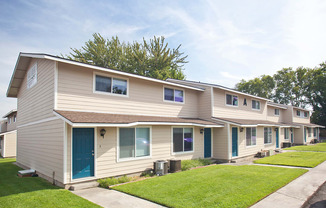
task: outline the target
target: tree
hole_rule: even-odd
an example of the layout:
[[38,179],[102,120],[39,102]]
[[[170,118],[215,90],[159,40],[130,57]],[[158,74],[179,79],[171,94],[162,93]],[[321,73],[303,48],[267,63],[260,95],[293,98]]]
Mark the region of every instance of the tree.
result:
[[181,44],[175,49],[169,48],[164,37],[155,37],[147,42],[143,37],[143,41],[139,43],[136,41],[129,43],[121,42],[117,36],[110,39],[103,38],[99,33],[95,33],[92,40],[87,41],[81,49],[71,48],[72,52],[68,55],[64,56],[66,58],[102,67],[115,69],[127,72],[164,80],[168,78],[181,79],[185,78],[183,71],[184,64],[189,62],[186,61],[187,56],[184,56],[184,53],[180,52]]
[[252,79],[253,80],[246,81],[243,79],[239,82],[241,83],[236,84],[236,89],[243,92],[257,96],[262,97],[268,98],[268,99],[272,98],[272,92],[275,86],[275,83],[272,76],[267,75],[262,75],[261,77]]

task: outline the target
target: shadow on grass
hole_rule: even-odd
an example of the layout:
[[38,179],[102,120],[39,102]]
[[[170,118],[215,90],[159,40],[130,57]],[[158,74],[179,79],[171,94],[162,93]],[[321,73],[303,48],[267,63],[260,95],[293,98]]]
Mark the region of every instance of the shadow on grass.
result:
[[36,191],[40,190],[51,189],[60,189],[60,188],[53,185],[47,181],[41,178],[37,177],[31,177],[21,178],[17,176],[17,172],[22,169],[12,163],[15,162],[15,159],[0,159],[0,182],[1,186],[0,191],[0,197],[8,196],[10,195]]

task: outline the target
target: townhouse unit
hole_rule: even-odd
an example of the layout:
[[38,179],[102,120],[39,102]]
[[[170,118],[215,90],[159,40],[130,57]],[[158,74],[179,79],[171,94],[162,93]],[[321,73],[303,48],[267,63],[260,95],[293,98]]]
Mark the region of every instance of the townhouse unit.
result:
[[[195,82],[170,79],[164,81],[133,74],[86,64],[46,54],[20,53],[7,92],[7,96],[17,98],[17,122],[18,144],[17,163],[22,167],[35,169],[39,175],[54,182],[58,185],[67,187],[73,184],[108,177],[142,172],[152,167],[155,160],[211,158],[227,161],[252,155],[262,150],[279,148],[282,142],[305,143],[318,134],[318,126],[309,123],[309,112],[302,109],[272,103],[267,99],[250,95],[217,85]],[[297,111],[300,111],[300,117],[295,117]],[[309,129],[313,130],[316,134],[309,134]],[[307,130],[308,136],[302,137]]]
[[4,158],[12,157],[16,157],[16,147],[17,135],[16,126],[17,116],[17,112],[16,110],[12,110],[2,117],[6,120],[1,120],[0,139],[0,156]]

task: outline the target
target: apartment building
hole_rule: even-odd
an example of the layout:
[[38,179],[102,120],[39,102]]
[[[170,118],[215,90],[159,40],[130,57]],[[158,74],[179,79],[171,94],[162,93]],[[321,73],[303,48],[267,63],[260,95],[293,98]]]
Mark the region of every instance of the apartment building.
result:
[[16,147],[17,135],[16,126],[17,116],[17,112],[16,110],[12,110],[5,115],[2,117],[6,120],[1,121],[0,138],[0,156],[4,158],[12,157],[16,157]]

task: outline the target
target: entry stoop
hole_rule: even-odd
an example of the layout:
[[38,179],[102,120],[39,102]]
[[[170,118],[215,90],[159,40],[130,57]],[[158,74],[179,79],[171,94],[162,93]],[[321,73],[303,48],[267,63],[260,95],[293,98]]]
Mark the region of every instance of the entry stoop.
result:
[[251,161],[255,160],[255,155],[249,155],[251,156],[246,156],[242,157],[234,158],[229,162],[233,163],[244,163],[253,162]]
[[100,186],[98,185],[100,184],[96,181],[91,181],[87,182],[83,182],[70,185],[66,185],[66,187],[65,188],[69,190],[74,191],[85,189],[96,187]]

